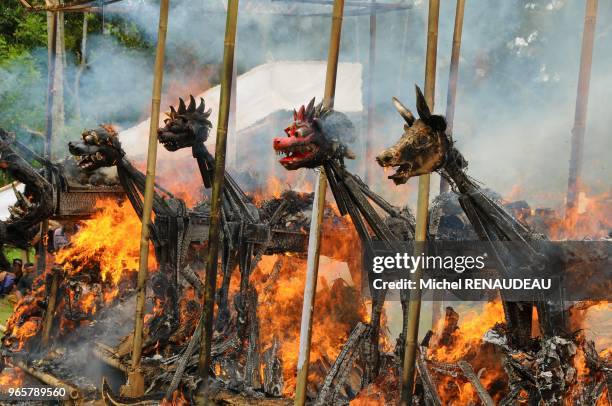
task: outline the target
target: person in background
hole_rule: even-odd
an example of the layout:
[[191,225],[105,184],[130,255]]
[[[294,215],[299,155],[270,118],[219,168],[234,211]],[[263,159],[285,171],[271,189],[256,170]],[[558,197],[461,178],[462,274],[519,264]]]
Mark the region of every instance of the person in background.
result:
[[31,291],[34,280],[36,275],[34,263],[26,263],[23,268],[23,273],[21,277],[18,281],[16,285],[16,295],[18,299],[20,299],[25,296]]
[[15,285],[16,278],[14,274],[3,270],[0,274],[0,297],[4,297],[12,291]]
[[56,229],[53,233],[53,250],[56,252],[62,248],[70,244],[70,240],[73,235],[78,231],[78,227],[76,223],[72,222],[66,222],[60,227]]
[[17,283],[22,276],[23,272],[23,263],[21,259],[15,258],[17,259],[13,259],[11,272],[15,277],[15,283]]

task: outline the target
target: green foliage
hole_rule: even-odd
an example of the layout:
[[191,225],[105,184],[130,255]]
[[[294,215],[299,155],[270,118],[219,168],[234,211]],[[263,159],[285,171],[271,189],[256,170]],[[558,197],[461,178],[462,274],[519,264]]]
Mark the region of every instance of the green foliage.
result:
[[131,49],[153,49],[151,45],[147,42],[135,23],[119,19],[110,22],[106,22],[106,28],[110,35],[114,36],[124,47]]
[[18,2],[10,2],[5,0],[0,10],[0,37],[7,43],[22,49],[30,49],[47,45],[46,14],[42,13],[27,13]]
[[0,127],[12,130],[19,129],[22,124],[34,128],[41,128],[44,121],[44,103],[36,103],[36,100],[46,100],[40,85],[43,78],[40,66],[30,52],[21,46],[8,44],[4,38],[0,36]]
[[[40,140],[33,138],[24,128],[43,132],[45,125],[45,109],[47,85],[47,12],[26,12],[18,0],[2,0],[0,8],[0,127],[17,133],[18,137],[36,149],[40,146]],[[87,18],[89,34],[99,35],[103,33],[114,38],[123,46],[124,52],[144,51],[153,52],[152,48],[135,24],[118,17],[107,18],[104,22],[100,14],[67,13],[63,15],[66,60],[69,64],[81,61],[81,44],[83,32],[83,21]],[[79,117],[73,116],[74,94],[72,90],[75,68],[68,66],[65,71],[64,101],[66,112],[66,125],[63,132],[80,131],[83,127]],[[6,184],[9,180],[0,170],[0,186]],[[90,48],[88,52],[90,60],[95,60],[95,49]]]
[[47,38],[46,15],[39,13],[26,13],[19,21],[14,34],[15,43],[29,49],[36,47],[43,47],[47,45]]

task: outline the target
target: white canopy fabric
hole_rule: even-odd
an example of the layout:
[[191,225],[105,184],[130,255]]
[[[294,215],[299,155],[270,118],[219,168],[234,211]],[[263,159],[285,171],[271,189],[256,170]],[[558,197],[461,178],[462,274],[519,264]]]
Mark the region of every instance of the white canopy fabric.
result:
[[[0,220],[6,220],[10,214],[7,207],[14,205],[17,200],[10,183],[1,188],[0,189]],[[16,183],[16,187],[18,191],[23,192],[24,190],[24,185]]]
[[[280,61],[267,63],[256,67],[237,77],[236,94],[236,130],[241,131],[274,112],[281,110],[289,110],[307,103],[312,97],[316,97],[318,101],[322,100],[325,83],[326,61]],[[345,112],[357,112],[363,110],[362,95],[362,65],[357,63],[339,63],[336,88],[335,109]],[[150,120],[146,120],[135,126],[120,132],[120,139],[127,155],[134,158],[145,154]],[[213,124],[212,137],[216,134],[220,93],[220,86],[214,86],[198,96],[204,98],[207,108],[213,108],[210,119]],[[239,143],[236,137],[228,137],[228,156],[235,156],[234,150]],[[160,159],[169,158],[173,153],[169,153],[160,147],[158,155]],[[161,114],[160,125],[166,116]]]

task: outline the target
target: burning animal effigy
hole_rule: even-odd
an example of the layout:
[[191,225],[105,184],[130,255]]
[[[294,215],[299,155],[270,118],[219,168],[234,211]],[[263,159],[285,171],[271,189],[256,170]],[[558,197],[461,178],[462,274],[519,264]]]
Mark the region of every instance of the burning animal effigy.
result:
[[[388,177],[398,184],[402,184],[412,177],[437,171],[450,183],[454,193],[459,194],[459,202],[479,239],[486,241],[517,241],[521,243],[521,250],[496,253],[500,269],[505,270],[504,263],[508,264],[516,257],[525,257],[535,267],[537,263],[537,252],[530,242],[546,238],[512,216],[496,201],[487,196],[483,191],[465,172],[468,163],[454,145],[453,139],[445,133],[446,127],[445,117],[431,113],[423,95],[417,85],[416,90],[418,119],[395,98],[394,105],[405,121],[404,132],[399,141],[379,154],[376,159],[382,167],[397,167],[396,172]],[[507,404],[523,394],[530,400],[542,401],[548,404],[561,404],[576,383],[577,371],[572,365],[578,351],[585,351],[585,341],[577,339],[568,329],[569,312],[563,309],[563,300],[536,304],[542,339],[532,339],[532,303],[520,302],[507,302],[501,294],[505,318],[505,325],[499,324],[485,335],[484,342],[495,347],[504,354],[504,368],[508,376],[508,392],[500,403]],[[493,401],[480,383],[474,380],[473,371],[460,361],[458,369],[472,382],[481,401],[486,404]],[[448,317],[454,311],[448,309],[443,332],[437,343],[441,347],[453,348],[444,336],[451,337],[457,328],[457,321]],[[593,377],[605,370],[606,363],[600,360],[595,351]],[[439,398],[434,389],[422,380],[427,397]],[[420,373],[428,373],[423,358]],[[436,366],[433,358],[433,369],[444,371],[445,367]],[[441,353],[430,349],[429,354]],[[447,366],[446,373],[453,369]]]
[[[364,242],[376,239],[390,244],[402,240],[412,240],[414,230],[414,220],[408,208],[399,209],[394,207],[374,192],[358,177],[347,170],[344,163],[345,158],[351,159],[356,158],[347,145],[353,138],[353,126],[343,113],[329,109],[320,104],[316,106],[313,98],[309,104],[294,112],[293,123],[285,129],[286,137],[273,139],[273,148],[279,154],[286,154],[278,161],[288,170],[322,167],[326,174],[341,215],[349,214],[360,240]],[[382,308],[384,301],[384,291],[372,292],[372,317],[368,333],[369,347],[363,379],[363,383],[369,383],[377,376],[380,365],[379,339]],[[322,402],[334,398],[344,383],[337,386],[335,391],[323,392],[318,399]],[[380,208],[389,216],[384,220],[374,208],[372,203]],[[405,297],[401,306],[407,306]],[[329,380],[330,384],[334,379],[333,375]]]
[[[499,253],[501,265],[510,255],[534,257],[533,262],[537,261],[535,250],[530,246],[529,241],[544,238],[510,215],[501,205],[485,195],[482,190],[465,172],[468,163],[454,146],[453,141],[445,132],[446,124],[444,117],[432,114],[418,85],[416,88],[418,119],[395,98],[394,104],[405,121],[404,132],[398,143],[379,154],[375,160],[383,167],[397,167],[396,173],[389,176],[396,184],[403,184],[411,177],[438,171],[450,182],[453,188],[459,195],[459,201],[463,209],[479,238],[485,241],[517,241],[522,242],[520,253]],[[527,336],[514,338],[518,343],[524,345],[531,329],[531,305],[505,303],[506,319],[511,329]],[[563,325],[550,323],[551,314],[547,314],[547,309],[540,308],[540,321],[543,330],[548,334],[562,333]]]

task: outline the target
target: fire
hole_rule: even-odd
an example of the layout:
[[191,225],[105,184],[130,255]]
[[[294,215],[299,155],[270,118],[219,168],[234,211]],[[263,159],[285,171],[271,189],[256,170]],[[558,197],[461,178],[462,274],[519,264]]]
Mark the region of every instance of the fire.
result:
[[14,367],[5,367],[0,374],[0,392],[5,393],[10,388],[18,388],[22,386],[24,379],[25,374],[21,369]]
[[[76,235],[72,238],[70,246],[63,249],[56,255],[56,262],[64,264],[64,269],[68,275],[73,275],[87,271],[90,267],[95,266],[99,268],[102,281],[109,282],[116,286],[128,273],[133,272],[138,268],[139,245],[140,241],[139,237],[141,226],[140,221],[129,204],[125,203],[121,204],[111,200],[105,200],[98,203],[98,207],[101,211],[92,219],[85,221],[83,226]],[[153,250],[149,249],[149,268],[155,268],[155,260]]]
[[275,198],[279,198],[284,188],[281,182],[278,178],[274,177],[273,176],[267,184],[268,189],[266,194],[270,195]]
[[524,191],[524,189],[522,185],[516,184],[514,185],[513,185],[510,191],[505,195],[504,199],[508,201],[512,201],[517,200],[523,195]]
[[379,375],[372,384],[362,389],[355,398],[350,401],[350,406],[384,406],[393,404],[397,404],[398,397],[401,390],[401,385],[399,376],[393,367],[388,367],[385,369],[381,370]]
[[[455,330],[452,334],[452,346],[434,346],[429,352],[429,357],[441,362],[456,362],[468,356],[471,352],[479,349],[484,334],[497,323],[504,321],[504,314],[501,301],[486,302],[481,312],[473,310],[461,314],[459,329]],[[436,331],[442,331],[443,318],[436,327]]]
[[[482,336],[496,324],[504,320],[504,314],[501,301],[497,301],[485,303],[481,311],[471,310],[464,312],[460,312],[459,328],[452,332],[445,343],[434,343],[429,349],[427,357],[435,361],[454,363],[461,360],[468,360],[477,372],[481,368],[485,368],[480,377],[483,386],[496,397],[501,395],[494,390],[495,385],[504,375],[495,354],[485,350],[482,346]],[[477,400],[478,396],[475,389],[470,382],[458,380],[448,376],[444,375],[438,377],[438,392],[444,404],[469,404]],[[444,320],[440,320],[434,331],[443,331]]]
[[187,406],[191,404],[187,398],[185,396],[183,392],[178,389],[174,391],[172,395],[172,399],[164,399],[160,402],[160,406]]
[[[163,157],[158,158],[158,182],[172,193],[175,198],[182,199],[188,207],[192,207],[202,200],[204,196],[202,180],[196,161],[191,157],[191,149],[186,149],[171,153],[161,149],[159,150]],[[144,172],[146,169],[146,161],[135,162],[135,166]]]
[[576,369],[578,381],[585,381],[589,379],[590,370],[587,365],[586,356],[582,347],[578,345],[576,353],[573,359],[573,364]]
[[[252,278],[259,296],[258,316],[260,325],[260,341],[270,347],[275,340],[280,342],[279,357],[283,363],[284,395],[292,396],[295,390],[299,340],[306,267],[306,261],[296,256],[267,256],[263,258]],[[322,258],[319,274],[315,304],[315,316],[313,320],[310,362],[310,382],[320,383],[330,364],[335,360],[350,332],[357,322],[366,320],[367,314],[365,303],[360,299],[359,285],[351,285],[342,277],[330,282],[322,275],[338,276],[339,262]],[[277,260],[281,261],[280,270],[274,276],[270,272]],[[340,247],[345,245],[340,240],[336,246]],[[337,257],[341,257],[342,253],[336,251]],[[269,348],[262,348],[262,354]]]
[[[66,334],[79,325],[78,321],[92,316],[103,306],[107,305],[117,297],[122,282],[131,278],[138,264],[139,242],[140,222],[129,204],[121,204],[115,201],[109,200],[99,202],[100,212],[91,219],[84,221],[80,229],[71,239],[71,244],[56,254],[56,262],[63,267],[58,288],[58,301],[56,307],[56,318],[59,314],[59,335]],[[14,351],[22,351],[27,342],[38,335],[42,329],[44,310],[38,304],[46,302],[47,292],[44,285],[51,280],[51,270],[49,269],[34,282],[35,289],[27,296],[20,300],[7,323],[7,333],[3,340],[4,345]],[[149,264],[155,267],[154,253],[150,249]],[[76,315],[76,319],[64,317],[66,311]],[[86,283],[77,282],[81,277],[91,281]]]
[[584,330],[586,337],[590,340],[594,341],[595,347],[600,350],[606,351],[612,348],[612,338],[609,333],[612,323],[612,304],[606,301],[600,302],[581,302],[573,306],[570,310],[570,327],[572,331]]
[[566,213],[566,218],[551,229],[551,239],[582,239],[585,237],[596,238],[606,238],[612,228],[612,196],[609,192],[596,195],[588,195],[584,192],[580,194],[578,206],[575,210],[571,210]]
[[13,335],[18,341],[18,346],[16,351],[21,351],[26,341],[30,338],[36,335],[42,325],[42,318],[31,318],[25,322],[21,327],[14,329]]

